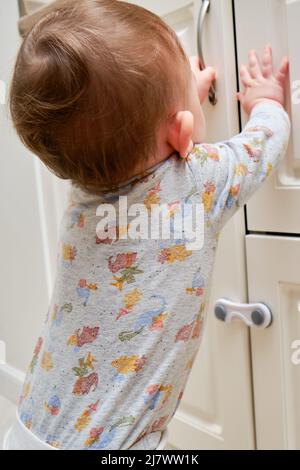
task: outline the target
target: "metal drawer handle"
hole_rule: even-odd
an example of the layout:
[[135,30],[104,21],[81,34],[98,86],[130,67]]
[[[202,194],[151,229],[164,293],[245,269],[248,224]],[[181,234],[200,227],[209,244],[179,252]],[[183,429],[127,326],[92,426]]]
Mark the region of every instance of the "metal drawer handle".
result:
[[[202,46],[202,37],[204,21],[206,17],[206,15],[209,11],[210,5],[210,0],[202,0],[202,4],[200,9],[198,18],[197,35],[197,41],[198,53],[200,65],[200,69],[203,70],[205,66],[204,56]],[[210,88],[208,97],[211,104],[215,105],[217,104],[216,89],[216,81],[214,80]]]
[[221,298],[216,301],[214,309],[215,314],[216,318],[224,322],[229,323],[235,320],[239,319],[243,321],[246,325],[250,327],[261,328],[267,328],[272,322],[272,313],[269,307],[265,304],[261,302],[255,303],[239,303],[233,302],[228,299]]

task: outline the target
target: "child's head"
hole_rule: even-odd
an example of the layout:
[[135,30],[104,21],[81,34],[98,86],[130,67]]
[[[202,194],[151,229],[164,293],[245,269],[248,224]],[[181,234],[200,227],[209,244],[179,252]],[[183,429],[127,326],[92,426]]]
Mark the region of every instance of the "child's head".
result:
[[190,64],[174,32],[159,17],[138,6],[115,0],[66,0],[63,5],[39,20],[26,36],[18,55],[10,91],[10,108],[14,124],[23,143],[37,155],[59,177],[70,179],[94,193],[104,187],[113,187],[132,176],[136,168],[146,167],[148,159],[156,155],[164,126],[176,125],[171,121],[178,110],[190,108],[192,75]]

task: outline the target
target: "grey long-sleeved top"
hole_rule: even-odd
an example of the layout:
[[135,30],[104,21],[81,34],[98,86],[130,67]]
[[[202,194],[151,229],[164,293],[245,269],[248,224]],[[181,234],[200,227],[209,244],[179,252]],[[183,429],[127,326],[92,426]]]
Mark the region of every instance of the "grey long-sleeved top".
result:
[[[215,144],[196,144],[186,161],[174,154],[142,176],[133,179],[114,193],[93,196],[73,185],[69,204],[62,221],[57,268],[57,276],[50,307],[27,373],[17,413],[25,426],[41,440],[61,449],[156,449],[163,429],[168,425],[180,402],[192,365],[203,336],[210,282],[219,233],[226,221],[244,204],[279,164],[287,148],[290,129],[289,117],[284,110],[271,103],[264,102],[255,107],[243,132],[229,140]],[[191,208],[203,204],[203,227],[204,243],[201,249],[191,248],[184,233],[169,239],[120,239],[126,226],[117,227],[115,240],[113,229],[106,240],[96,228],[100,220],[97,208],[104,204],[111,204],[118,211],[120,195],[127,198],[128,207],[138,203],[150,209],[152,204],[164,204],[171,229],[183,205]]]

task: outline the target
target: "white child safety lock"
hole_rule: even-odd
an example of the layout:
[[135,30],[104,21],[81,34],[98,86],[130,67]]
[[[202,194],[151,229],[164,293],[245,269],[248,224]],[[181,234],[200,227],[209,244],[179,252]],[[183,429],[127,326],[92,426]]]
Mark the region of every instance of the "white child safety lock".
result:
[[266,304],[261,302],[255,303],[237,303],[225,298],[220,298],[215,304],[214,311],[216,318],[226,323],[229,323],[235,320],[242,320],[246,325],[250,327],[261,328],[267,328],[272,322],[272,313],[270,309]]

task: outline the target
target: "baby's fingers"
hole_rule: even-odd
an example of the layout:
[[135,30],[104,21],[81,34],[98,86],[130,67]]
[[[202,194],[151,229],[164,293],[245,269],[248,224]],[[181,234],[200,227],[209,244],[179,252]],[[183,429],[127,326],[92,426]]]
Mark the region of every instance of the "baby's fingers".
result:
[[245,87],[249,87],[252,85],[252,81],[248,68],[244,65],[242,65],[240,69],[240,76],[242,83],[244,86]]
[[207,82],[210,84],[208,85],[210,85],[212,81],[216,79],[216,70],[212,67],[209,66],[204,69],[204,70],[200,72],[201,74],[201,78]]
[[236,98],[241,102],[242,106],[244,101],[245,96],[246,95],[242,92],[238,92],[236,95]]
[[273,66],[272,51],[271,47],[267,45],[264,49],[264,51],[262,61],[262,73],[265,78],[269,78],[273,73]]
[[199,72],[198,77],[198,87],[200,102],[203,103],[207,96],[212,83],[216,78],[216,70],[212,67],[206,67],[203,71]]
[[193,56],[189,57],[190,64],[192,69],[196,71],[202,69],[200,68],[200,64],[199,57],[197,56]]
[[250,74],[253,79],[257,79],[262,77],[262,74],[260,65],[255,51],[254,50],[250,50],[249,53],[249,68]]
[[288,58],[286,57],[285,56],[282,60],[281,64],[276,74],[276,80],[282,85],[284,85],[288,74],[289,64]]

